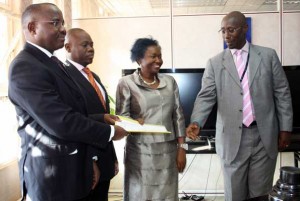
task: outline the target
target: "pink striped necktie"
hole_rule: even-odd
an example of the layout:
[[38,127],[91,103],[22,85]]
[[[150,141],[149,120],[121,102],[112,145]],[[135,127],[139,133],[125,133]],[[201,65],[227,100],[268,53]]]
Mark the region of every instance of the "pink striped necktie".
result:
[[[248,79],[247,72],[245,72],[244,76],[241,82],[241,83],[243,90],[243,124],[248,127],[254,121],[254,117],[252,109],[252,103],[251,96],[249,88],[249,84]],[[242,54],[242,50],[237,50],[236,53],[236,65],[239,76],[241,78],[245,68],[245,63],[243,60]]]

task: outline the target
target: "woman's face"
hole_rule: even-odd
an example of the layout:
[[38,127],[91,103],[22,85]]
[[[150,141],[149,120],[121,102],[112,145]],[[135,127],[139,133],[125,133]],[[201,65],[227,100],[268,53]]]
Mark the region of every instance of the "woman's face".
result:
[[160,68],[163,63],[160,46],[149,46],[146,51],[144,55],[144,57],[139,60],[139,64],[145,73],[156,74],[158,73]]

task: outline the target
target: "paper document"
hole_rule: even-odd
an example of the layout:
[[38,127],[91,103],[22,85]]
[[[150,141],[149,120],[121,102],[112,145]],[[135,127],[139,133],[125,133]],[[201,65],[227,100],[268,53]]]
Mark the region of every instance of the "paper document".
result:
[[132,133],[136,132],[143,133],[163,133],[168,134],[172,132],[167,131],[167,129],[162,125],[144,124],[142,125],[138,123],[138,121],[125,117],[121,116],[117,116],[121,119],[121,122],[116,121],[116,123],[115,124],[123,128],[128,132],[132,132]]

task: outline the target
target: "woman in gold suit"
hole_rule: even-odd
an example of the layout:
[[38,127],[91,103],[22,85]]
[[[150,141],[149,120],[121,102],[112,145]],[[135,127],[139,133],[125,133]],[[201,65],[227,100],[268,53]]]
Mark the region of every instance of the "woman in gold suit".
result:
[[171,134],[155,133],[136,133],[128,136],[126,141],[124,162],[125,166],[124,193],[124,201],[147,201],[151,200],[178,201],[178,173],[184,170],[186,163],[186,154],[183,146],[185,134],[185,124],[184,117],[180,101],[178,87],[176,82],[173,77],[165,74],[160,74],[159,71],[163,63],[161,52],[161,48],[157,41],[151,38],[140,38],[135,41],[131,50],[131,60],[138,63],[140,67],[133,74],[125,76],[120,79],[117,90],[116,101],[116,114],[126,116],[139,121],[140,123],[164,125]]

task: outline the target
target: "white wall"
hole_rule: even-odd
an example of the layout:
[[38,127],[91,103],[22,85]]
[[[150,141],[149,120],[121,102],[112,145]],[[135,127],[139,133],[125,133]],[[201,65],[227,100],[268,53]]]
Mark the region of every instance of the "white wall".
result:
[[300,65],[300,17],[300,13],[287,13],[283,15],[283,64],[286,65]]
[[[209,15],[205,16],[178,16],[173,18],[173,54],[171,50],[171,19],[167,17],[120,18],[104,19],[73,20],[73,27],[79,27],[84,29],[93,37],[96,54],[94,61],[91,67],[100,77],[102,81],[108,88],[109,94],[114,97],[117,83],[121,76],[121,69],[136,68],[136,65],[130,61],[130,49],[135,39],[150,35],[157,39],[162,47],[162,51],[164,63],[162,68],[172,68],[172,59],[175,68],[205,68],[206,62],[209,58],[222,51],[222,37],[218,33],[223,15]],[[221,170],[219,161],[217,155],[202,154],[204,155],[188,155],[187,167],[187,171],[180,175],[179,189],[188,192],[223,192],[223,179],[222,174],[218,177]],[[246,16],[252,18],[252,43],[273,48],[274,48],[280,56],[280,39],[279,14],[275,13],[267,13],[263,14],[252,14]],[[300,50],[300,14],[294,13],[289,13],[284,15],[283,65],[300,65],[300,60],[299,54]],[[123,153],[124,141],[115,143],[121,171],[118,176],[112,180],[111,191],[121,191],[123,180]],[[278,157],[277,170],[275,176],[275,182],[278,178],[278,171],[280,166],[285,165],[293,165],[292,153],[283,153],[282,157]]]
[[121,75],[121,69],[136,68],[136,64],[131,62],[130,57],[130,49],[135,40],[140,37],[148,37],[150,34],[153,38],[157,39],[162,47],[162,53],[164,61],[163,67],[167,67],[170,68],[171,64],[171,43],[170,18],[164,17],[147,17],[143,18],[127,18],[105,19],[98,19],[74,21],[73,23],[73,27],[79,27],[85,29],[92,37],[94,41],[95,53],[95,57],[91,68],[100,75],[100,77],[104,84],[108,86],[108,90],[111,95],[115,97],[115,91],[117,83]]

